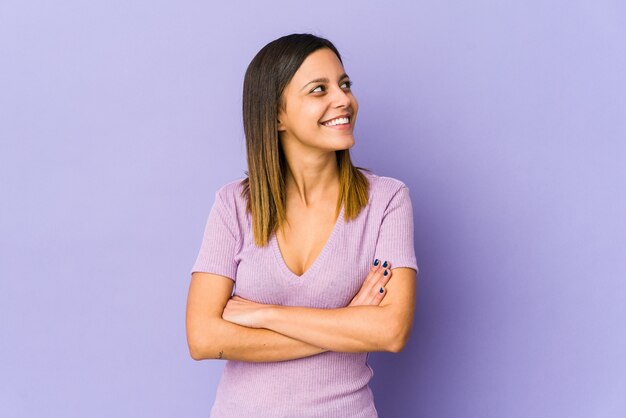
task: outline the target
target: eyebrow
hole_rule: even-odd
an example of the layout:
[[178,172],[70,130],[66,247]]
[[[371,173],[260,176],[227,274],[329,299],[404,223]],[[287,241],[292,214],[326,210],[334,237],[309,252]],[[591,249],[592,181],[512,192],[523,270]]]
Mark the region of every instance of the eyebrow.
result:
[[[307,83],[303,86],[301,90],[302,90],[308,86],[309,84],[316,83],[328,83],[330,82],[328,78],[317,78]],[[340,81],[345,78],[349,78],[349,76],[345,73],[339,77],[338,81]]]

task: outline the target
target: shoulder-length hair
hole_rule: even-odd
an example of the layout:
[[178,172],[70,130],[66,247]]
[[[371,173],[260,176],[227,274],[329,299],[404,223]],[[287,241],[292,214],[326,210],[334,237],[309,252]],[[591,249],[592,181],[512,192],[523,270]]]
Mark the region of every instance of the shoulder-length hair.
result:
[[[251,213],[253,237],[257,246],[265,246],[269,241],[270,236],[286,222],[286,192],[285,188],[286,162],[284,152],[280,144],[277,127],[278,109],[284,109],[283,91],[305,59],[316,50],[327,47],[334,52],[342,63],[341,57],[335,46],[329,40],[310,34],[291,34],[272,41],[259,51],[249,65],[245,74],[243,89],[243,120],[246,143],[248,168],[247,177],[241,182],[243,186],[242,195],[247,199],[247,213]],[[350,220],[356,218],[369,199],[369,184],[367,178],[358,169],[370,170],[352,165],[349,149],[336,151],[339,174],[339,194],[336,209],[336,217],[340,214],[342,203],[344,204],[344,220]]]

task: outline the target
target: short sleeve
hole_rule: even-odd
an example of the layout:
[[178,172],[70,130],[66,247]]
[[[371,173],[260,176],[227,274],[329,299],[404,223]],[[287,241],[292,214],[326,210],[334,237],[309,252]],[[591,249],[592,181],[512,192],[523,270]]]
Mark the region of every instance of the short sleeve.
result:
[[195,262],[190,273],[197,272],[203,272],[216,274],[224,276],[236,281],[237,264],[235,257],[239,240],[239,234],[234,209],[229,210],[229,208],[222,196],[223,189],[216,191],[215,200],[207,220],[200,249]]
[[382,260],[388,260],[391,264],[391,268],[402,267],[408,267],[414,269],[419,272],[416,260],[414,245],[414,228],[413,211],[408,186],[402,185],[398,191],[393,195],[386,208],[383,215],[375,251],[375,258]]

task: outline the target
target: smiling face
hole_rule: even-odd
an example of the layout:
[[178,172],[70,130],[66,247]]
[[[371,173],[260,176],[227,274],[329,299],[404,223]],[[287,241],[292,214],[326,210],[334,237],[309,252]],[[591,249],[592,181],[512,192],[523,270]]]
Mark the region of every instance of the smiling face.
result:
[[327,152],[351,148],[354,144],[353,131],[358,110],[358,104],[350,89],[351,83],[338,57],[329,48],[321,48],[310,54],[303,62],[283,92],[284,109],[279,109],[277,126],[283,147],[293,148],[297,144],[310,148],[316,148]]

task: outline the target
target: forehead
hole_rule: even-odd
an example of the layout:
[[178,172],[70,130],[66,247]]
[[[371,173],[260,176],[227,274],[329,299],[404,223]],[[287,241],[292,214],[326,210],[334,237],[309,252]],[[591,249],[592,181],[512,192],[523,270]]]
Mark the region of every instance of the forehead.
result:
[[333,79],[344,72],[343,66],[334,52],[326,47],[312,52],[303,62],[294,75],[293,80],[300,82],[306,82],[317,78],[326,77]]

